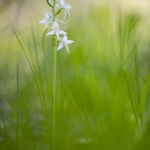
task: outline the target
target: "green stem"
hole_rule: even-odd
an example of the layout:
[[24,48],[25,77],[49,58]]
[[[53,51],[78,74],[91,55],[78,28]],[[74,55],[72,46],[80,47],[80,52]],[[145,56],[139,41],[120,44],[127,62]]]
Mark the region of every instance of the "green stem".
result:
[[56,40],[54,36],[52,39],[52,54],[53,52],[52,57],[52,66],[53,64],[52,69],[52,136],[53,140],[52,138],[53,142],[53,147],[55,150],[55,103],[56,89]]
[[[53,150],[55,150],[55,117],[56,119],[55,114],[55,107],[56,91],[56,41],[57,43],[56,38],[56,36],[52,37],[52,146]],[[55,22],[55,11],[53,6],[53,18]]]

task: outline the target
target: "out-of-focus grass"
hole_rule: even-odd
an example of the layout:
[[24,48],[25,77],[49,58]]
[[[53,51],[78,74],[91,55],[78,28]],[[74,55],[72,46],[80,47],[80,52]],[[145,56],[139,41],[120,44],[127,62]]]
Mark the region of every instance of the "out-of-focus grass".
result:
[[[61,150],[85,150],[83,149],[106,150],[112,149],[119,150],[145,150],[150,148],[149,139],[149,86],[150,82],[149,69],[149,32],[148,21],[138,14],[134,13],[125,14],[117,7],[114,8],[106,5],[92,6],[83,14],[73,12],[72,19],[69,23],[67,28],[63,26],[65,30],[69,33],[69,39],[75,40],[74,44],[70,46],[70,53],[68,54],[64,49],[57,52],[57,85],[56,108],[56,149]],[[44,28],[36,22],[41,19],[42,15],[38,12],[41,16],[36,16],[26,20],[19,21],[14,24],[9,24],[7,28],[3,28],[0,44],[1,55],[0,64],[0,149],[16,149],[42,150],[52,149],[51,144],[51,114],[50,110],[51,104],[51,70],[52,66],[51,61],[51,38],[44,35]],[[24,10],[23,3],[20,2],[17,6],[21,7],[20,12]],[[6,6],[8,7],[3,13],[2,18],[8,15],[6,11],[10,6]],[[33,12],[36,12],[36,7],[34,6]]]

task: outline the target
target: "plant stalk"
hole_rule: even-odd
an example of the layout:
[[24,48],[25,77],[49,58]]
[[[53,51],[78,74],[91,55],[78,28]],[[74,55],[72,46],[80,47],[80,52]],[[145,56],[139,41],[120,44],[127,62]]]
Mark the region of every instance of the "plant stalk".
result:
[[[52,36],[52,149],[55,150],[55,124],[56,120],[55,117],[56,119],[55,113],[55,109],[56,105],[55,107],[56,95],[56,41],[57,43],[56,38],[55,34],[53,38]],[[53,18],[55,22],[55,11],[53,6]]]
[[52,134],[53,146],[55,149],[55,106],[56,92],[56,41],[55,37],[53,38],[52,39],[52,54],[53,52],[52,57],[52,66],[53,64],[52,69]]

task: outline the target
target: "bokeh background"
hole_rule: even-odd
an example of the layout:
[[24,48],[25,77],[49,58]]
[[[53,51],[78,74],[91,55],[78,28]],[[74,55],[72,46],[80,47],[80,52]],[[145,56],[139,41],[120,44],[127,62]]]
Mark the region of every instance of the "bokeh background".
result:
[[[146,150],[150,150],[150,64],[150,0],[145,0],[78,0],[65,0],[72,5],[71,14],[71,21],[66,24],[60,24],[60,28],[68,33],[68,38],[75,42],[69,46],[70,50],[69,55],[64,48],[57,52],[57,67],[56,112],[56,149],[61,150]],[[0,150],[52,150],[51,123],[51,81],[52,63],[51,38],[44,36],[47,32],[44,25],[39,24],[39,21],[43,19],[46,11],[51,11],[45,0],[1,0],[0,3]],[[64,15],[59,15],[60,20]]]

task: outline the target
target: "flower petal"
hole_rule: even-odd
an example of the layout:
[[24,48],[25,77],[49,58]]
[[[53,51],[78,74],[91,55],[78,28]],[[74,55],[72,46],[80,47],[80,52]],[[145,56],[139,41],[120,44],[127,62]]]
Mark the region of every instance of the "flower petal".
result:
[[70,19],[70,11],[68,10],[65,11],[68,13]]
[[64,12],[64,19],[63,20],[67,19],[66,18],[66,9]]
[[67,37],[68,36],[64,34],[63,40],[66,41],[68,40]]
[[44,19],[39,22],[41,24],[47,24],[48,23],[47,19]]
[[48,10],[45,15],[45,18],[49,19],[51,16],[50,12]]
[[74,42],[75,41],[69,40],[65,41],[66,44],[70,44]]
[[54,35],[55,33],[53,29],[51,32],[50,30],[50,32],[46,34],[46,36],[49,35]]
[[65,44],[65,47],[68,53],[69,53],[69,49],[67,44]]
[[55,32],[57,39],[58,41],[60,38],[58,32]]
[[62,49],[64,45],[63,46],[63,42],[60,42],[57,48],[57,50],[58,50]]
[[58,22],[56,20],[53,24],[53,29],[55,30],[59,28]]
[[60,30],[55,31],[59,34],[67,34],[67,33],[61,30]]

